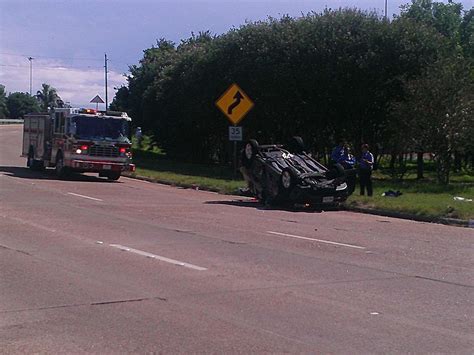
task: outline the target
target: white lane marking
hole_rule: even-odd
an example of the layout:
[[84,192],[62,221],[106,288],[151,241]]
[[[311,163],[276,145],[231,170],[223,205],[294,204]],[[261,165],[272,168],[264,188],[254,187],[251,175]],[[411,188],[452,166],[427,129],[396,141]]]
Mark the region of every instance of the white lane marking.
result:
[[71,195],[83,198],[92,200],[97,201],[104,201],[101,199],[99,199],[87,196],[74,193],[70,192],[67,193],[70,195]]
[[111,247],[117,248],[121,250],[131,252],[140,255],[166,262],[176,265],[185,267],[200,271],[204,271],[208,269],[203,267],[202,267],[184,262],[157,255],[153,254],[143,251],[124,246],[117,244],[110,244]]
[[3,215],[1,216],[4,218],[10,219],[17,222],[22,225],[28,225],[32,227],[50,232],[55,233],[56,233],[56,229],[52,229],[48,227],[26,220],[9,216]]
[[347,247],[358,249],[367,249],[365,248],[366,247],[349,244],[341,243],[325,240],[311,238],[299,236],[283,233],[268,231],[266,233],[282,236],[300,239],[314,241],[322,243]]

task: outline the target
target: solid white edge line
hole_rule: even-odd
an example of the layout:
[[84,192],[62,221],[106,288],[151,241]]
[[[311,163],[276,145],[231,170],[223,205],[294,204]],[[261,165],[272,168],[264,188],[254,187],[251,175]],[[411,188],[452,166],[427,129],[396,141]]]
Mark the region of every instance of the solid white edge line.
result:
[[359,246],[350,244],[341,243],[325,240],[311,238],[294,235],[283,233],[268,231],[267,232],[267,233],[276,235],[283,236],[300,239],[314,241],[322,243],[347,247],[358,249],[366,249],[366,247]]
[[176,265],[185,267],[200,271],[204,271],[208,269],[206,268],[202,267],[184,262],[157,255],[143,251],[124,246],[117,244],[109,244],[109,246],[125,251],[131,252],[140,255],[166,262]]
[[99,199],[87,196],[74,193],[70,192],[67,193],[70,195],[71,195],[83,198],[92,200],[97,201],[104,201],[101,199]]

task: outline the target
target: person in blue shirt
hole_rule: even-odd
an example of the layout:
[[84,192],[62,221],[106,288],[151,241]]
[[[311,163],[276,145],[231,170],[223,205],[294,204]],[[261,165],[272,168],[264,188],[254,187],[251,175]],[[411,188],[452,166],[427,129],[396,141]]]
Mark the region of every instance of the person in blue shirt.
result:
[[346,181],[348,188],[348,194],[350,195],[354,192],[356,183],[356,175],[354,170],[353,170],[355,167],[356,161],[355,157],[351,154],[351,150],[349,146],[346,145],[344,148],[342,157],[339,162],[344,168],[346,170],[350,171],[350,173],[348,172],[346,176]]
[[343,155],[344,157],[344,149],[347,145],[344,140],[340,140],[340,141],[336,147],[334,148],[333,149],[331,155],[331,160],[334,164],[339,163],[340,163],[344,160]]
[[360,189],[360,195],[365,195],[365,190],[367,187],[367,196],[373,196],[372,179],[371,177],[373,168],[374,160],[372,153],[369,152],[369,148],[368,144],[364,144],[361,146],[362,150],[362,154],[359,160],[359,167]]

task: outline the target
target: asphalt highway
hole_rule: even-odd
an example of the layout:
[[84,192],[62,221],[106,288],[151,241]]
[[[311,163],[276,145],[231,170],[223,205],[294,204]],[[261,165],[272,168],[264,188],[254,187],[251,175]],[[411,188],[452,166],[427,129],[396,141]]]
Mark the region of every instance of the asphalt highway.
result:
[[140,353],[151,352],[174,353],[358,353],[474,353],[474,230],[468,229],[339,211],[323,212],[298,212],[263,208],[250,199],[149,183],[122,177],[119,182],[110,182],[92,175],[78,175],[66,181],[56,179],[52,170],[44,173],[30,171],[21,157],[21,125],[0,126],[0,353]]

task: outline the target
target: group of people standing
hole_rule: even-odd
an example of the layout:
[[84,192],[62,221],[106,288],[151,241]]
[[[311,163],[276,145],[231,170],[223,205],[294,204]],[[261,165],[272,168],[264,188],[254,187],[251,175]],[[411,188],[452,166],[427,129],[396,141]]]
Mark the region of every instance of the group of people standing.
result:
[[[341,141],[333,150],[331,154],[331,162],[340,164],[344,169],[348,170],[357,169],[359,177],[360,189],[360,195],[365,195],[365,190],[367,190],[367,196],[373,196],[372,180],[371,177],[374,163],[374,159],[372,153],[370,153],[368,144],[362,144],[361,149],[361,155],[357,160],[353,155],[349,146],[346,141]],[[354,192],[356,184],[356,173],[348,175],[346,179],[349,195]]]

